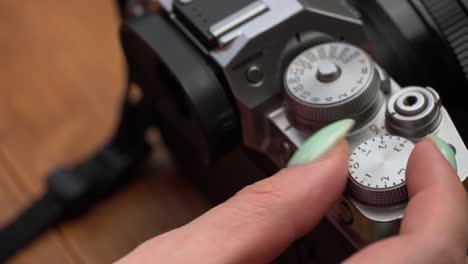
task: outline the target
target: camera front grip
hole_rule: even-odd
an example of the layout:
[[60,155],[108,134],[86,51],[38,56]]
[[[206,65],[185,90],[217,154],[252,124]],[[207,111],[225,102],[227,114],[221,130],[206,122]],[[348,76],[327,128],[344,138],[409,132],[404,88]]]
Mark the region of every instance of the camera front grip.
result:
[[111,141],[90,158],[71,167],[53,171],[47,178],[47,190],[45,194],[33,202],[27,209],[22,212],[11,222],[0,230],[0,264],[4,262],[52,226],[64,220],[77,216],[99,200],[110,194],[132,178],[134,169],[143,161],[150,151],[150,146],[146,143],[144,136],[146,129],[151,125],[149,121],[146,104],[143,99],[139,104],[133,105],[126,99],[124,105],[121,121],[115,135]]

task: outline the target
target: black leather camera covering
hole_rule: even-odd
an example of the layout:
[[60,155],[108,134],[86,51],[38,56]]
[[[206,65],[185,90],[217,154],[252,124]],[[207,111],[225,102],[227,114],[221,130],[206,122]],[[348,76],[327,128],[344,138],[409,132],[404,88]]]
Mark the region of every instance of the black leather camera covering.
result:
[[128,20],[123,26],[121,32],[122,43],[129,67],[130,80],[138,84],[142,89],[144,95],[154,98],[154,114],[161,126],[182,132],[178,140],[184,142],[187,152],[193,151],[194,158],[203,162],[208,163],[228,152],[235,146],[240,143],[240,127],[238,117],[233,103],[229,97],[225,86],[207,60],[195,46],[172,24],[163,16],[156,14],[148,14]]

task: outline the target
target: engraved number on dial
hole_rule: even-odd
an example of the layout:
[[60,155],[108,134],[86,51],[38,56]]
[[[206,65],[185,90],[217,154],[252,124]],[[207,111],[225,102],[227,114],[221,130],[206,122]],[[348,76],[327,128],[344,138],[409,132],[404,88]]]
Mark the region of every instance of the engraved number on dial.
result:
[[396,187],[405,184],[406,165],[414,146],[412,142],[404,138],[395,136],[381,136],[365,142],[355,149],[350,158],[349,171],[352,178],[355,182],[366,188],[379,189],[384,189]]
[[[351,45],[344,43],[332,43],[319,45],[304,52],[294,59],[287,70],[285,78],[285,85],[290,94],[303,101],[312,104],[323,105],[332,104],[343,101],[362,91],[371,78],[373,70],[372,61],[363,51]],[[329,61],[333,63],[341,69],[342,73],[341,77],[336,81],[329,83],[323,83],[318,80],[316,76],[319,65],[324,61]]]

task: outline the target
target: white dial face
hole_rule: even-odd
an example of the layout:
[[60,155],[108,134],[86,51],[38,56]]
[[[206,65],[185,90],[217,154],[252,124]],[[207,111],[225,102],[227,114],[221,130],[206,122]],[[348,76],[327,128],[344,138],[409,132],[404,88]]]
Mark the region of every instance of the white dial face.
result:
[[410,141],[404,138],[396,136],[381,136],[365,142],[355,149],[350,158],[349,167],[350,174],[353,180],[360,185],[367,188],[378,189],[385,189],[398,187],[405,183],[405,179],[407,162],[415,145]]
[[[344,43],[329,43],[314,47],[304,52],[294,59],[287,70],[285,78],[285,85],[288,92],[293,96],[304,102],[317,105],[323,105],[334,104],[345,101],[362,91],[368,84],[371,79],[374,72],[372,62],[365,52],[354,46]],[[336,78],[330,81],[323,81],[318,77],[320,68],[324,73],[333,75],[333,71],[337,68]]]

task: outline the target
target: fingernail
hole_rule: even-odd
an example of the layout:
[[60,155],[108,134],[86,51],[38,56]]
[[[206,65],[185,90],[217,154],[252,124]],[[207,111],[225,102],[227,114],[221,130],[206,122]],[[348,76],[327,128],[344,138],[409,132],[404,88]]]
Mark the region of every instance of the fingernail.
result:
[[436,136],[430,136],[431,139],[435,144],[439,150],[443,155],[449,162],[456,171],[457,169],[457,165],[456,156],[454,151],[452,147],[443,140],[440,138]]
[[351,119],[345,119],[333,123],[323,128],[317,132],[310,138],[306,141],[302,147],[293,155],[288,164],[288,167],[301,166],[314,162],[321,158],[334,148],[337,144],[343,140],[352,129],[355,125],[355,121]]

